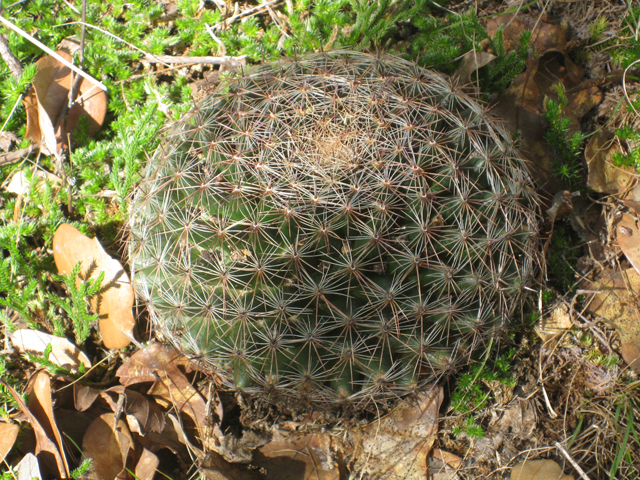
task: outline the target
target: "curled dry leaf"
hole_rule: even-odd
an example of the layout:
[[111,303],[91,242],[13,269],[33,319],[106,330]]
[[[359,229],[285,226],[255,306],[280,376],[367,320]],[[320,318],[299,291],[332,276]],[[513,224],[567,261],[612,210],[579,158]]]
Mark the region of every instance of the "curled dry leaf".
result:
[[443,399],[443,390],[435,387],[432,391],[420,394],[414,404],[403,403],[386,416],[364,427],[354,439],[356,446],[354,454],[354,471],[361,475],[380,475],[389,480],[425,480],[427,473],[427,457],[435,440],[438,422],[438,412]]
[[[24,103],[27,116],[27,128],[26,137],[30,139],[35,143],[43,140],[42,149],[45,154],[55,155],[60,153],[66,140],[66,134],[75,132],[80,117],[86,117],[89,122],[89,134],[94,134],[98,131],[104,120],[107,104],[106,93],[83,79],[79,88],[80,95],[68,113],[68,118],[65,127],[56,129],[60,115],[68,101],[69,91],[74,80],[71,70],[65,65],[53,57],[47,55],[36,62],[38,69],[31,88],[25,96]],[[66,51],[58,49],[57,53],[70,62],[72,58]]]
[[473,73],[497,58],[495,55],[485,52],[477,52],[473,49],[463,56],[462,60],[455,73],[454,76],[458,83],[463,86],[471,83],[471,76]]
[[33,354],[42,355],[49,344],[51,347],[51,352],[48,359],[53,363],[61,367],[66,368],[73,373],[78,373],[80,364],[84,365],[85,369],[90,369],[92,365],[88,357],[76,346],[67,339],[48,334],[40,331],[28,329],[20,329],[8,335],[14,347],[21,353],[28,352]]
[[557,220],[562,218],[570,214],[574,207],[572,201],[573,195],[570,191],[564,190],[555,194],[552,200],[551,206],[546,211],[550,222],[553,223]]
[[[147,393],[151,395],[191,417],[203,437],[207,437],[205,433],[210,423],[207,417],[207,411],[206,402],[200,394],[190,383],[177,367],[179,365],[188,365],[188,359],[174,348],[155,342],[133,354],[118,370],[116,374],[123,385],[127,386],[138,383],[153,381],[153,385]],[[215,407],[218,418],[222,419],[222,407],[216,396],[212,403]],[[214,429],[214,436],[222,435],[217,425]]]
[[[102,392],[101,395],[106,401],[112,409],[116,413],[118,396],[125,395],[124,412],[126,414],[130,429],[141,435],[145,435],[149,431],[160,432],[164,429],[165,423],[164,417],[160,408],[155,402],[151,401],[143,395],[135,391],[126,388],[122,386],[116,386]],[[135,421],[130,421],[129,417],[134,417]]]
[[41,369],[34,373],[30,379],[26,387],[26,392],[29,394],[27,404],[28,408],[31,413],[37,420],[44,430],[49,438],[54,440],[61,455],[66,472],[69,473],[69,469],[64,452],[64,444],[54,416],[52,396],[52,387],[49,373],[45,370]]
[[15,424],[3,422],[0,421],[0,464],[3,463],[7,455],[10,451],[14,445],[20,428],[18,424]]
[[205,457],[204,452],[189,441],[178,419],[172,414],[166,414],[167,420],[161,432],[156,432],[150,431],[145,436],[138,438],[143,447],[155,452],[163,448],[167,448],[179,457],[183,462],[188,463],[192,462],[192,455],[199,460],[203,460]]
[[544,460],[528,460],[515,466],[511,472],[511,480],[572,480],[575,478],[570,475],[564,475],[560,466],[555,461],[546,459]]
[[[52,468],[57,468],[60,478],[64,479],[69,478],[69,473],[66,466],[66,460],[63,460],[61,453],[55,444],[47,435],[44,429],[35,416],[31,412],[21,396],[8,384],[4,381],[0,379],[0,383],[5,387],[18,405],[21,411],[25,416],[32,427],[35,437],[36,445],[34,454],[38,455],[41,453],[45,454],[44,459],[52,458]],[[46,456],[48,453],[49,457]]]
[[102,415],[94,420],[85,433],[82,444],[83,452],[87,458],[91,458],[95,480],[114,480],[125,471],[128,455],[134,444],[126,423],[120,419],[116,427],[116,414],[108,413]]
[[126,347],[131,341],[135,341],[133,332],[135,321],[132,312],[135,297],[131,283],[121,264],[106,253],[96,238],[91,239],[87,237],[74,227],[68,224],[62,224],[55,232],[53,240],[54,259],[59,272],[66,275],[70,273],[77,262],[82,262],[81,278],[96,278],[101,272],[105,273],[102,285],[102,291],[91,299],[92,309],[99,314],[99,328],[105,347],[112,349],[118,349]]

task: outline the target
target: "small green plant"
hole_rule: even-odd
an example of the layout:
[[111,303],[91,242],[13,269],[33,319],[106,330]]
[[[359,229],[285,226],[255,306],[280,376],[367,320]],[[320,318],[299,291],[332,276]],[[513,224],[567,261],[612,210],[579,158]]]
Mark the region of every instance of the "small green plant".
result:
[[574,290],[576,281],[576,271],[575,266],[578,259],[581,255],[582,249],[579,243],[579,238],[576,233],[562,222],[555,227],[549,248],[547,252],[547,261],[548,275],[550,286],[554,287],[560,292],[570,292]]
[[59,375],[72,378],[77,378],[83,375],[85,371],[85,367],[83,363],[80,362],[78,368],[78,373],[73,373],[68,369],[60,366],[52,362],[49,358],[53,349],[50,343],[45,348],[44,352],[40,355],[27,352],[24,355],[30,362],[40,368],[45,368],[53,375]]
[[[623,167],[630,166],[635,168],[640,172],[640,132],[636,131],[630,125],[626,125],[616,130],[615,132],[617,137],[628,145],[630,149],[628,153],[624,154],[617,151],[614,154],[614,164],[619,167]],[[636,112],[637,112],[640,107],[640,101],[633,102],[633,106],[629,105],[629,108],[632,112],[634,107]]]
[[510,348],[505,354],[499,356],[493,364],[488,365],[486,361],[472,366],[469,371],[460,375],[454,392],[451,397],[451,411],[455,414],[461,416],[460,423],[453,428],[453,434],[458,435],[465,434],[472,438],[480,438],[484,436],[484,431],[479,422],[481,411],[492,399],[492,390],[488,385],[495,382],[512,389],[515,387],[515,381],[510,372],[513,359],[518,351],[514,348]]
[[92,465],[92,459],[86,457],[79,466],[70,473],[71,479],[80,479],[87,478],[87,475],[90,474]]
[[[54,280],[63,282],[70,296],[66,298],[61,298],[55,295],[49,295],[48,298],[54,305],[60,308],[65,312],[72,323],[77,345],[82,345],[90,334],[91,324],[97,320],[98,316],[89,312],[89,299],[97,294],[101,289],[101,285],[104,278],[104,272],[102,272],[94,279],[89,278],[85,279],[81,278],[80,275],[82,265],[79,261],[74,267],[68,276],[62,275],[55,275]],[[64,325],[56,321],[56,334],[61,335],[64,333],[60,329]]]
[[579,132],[571,132],[570,119],[563,114],[568,103],[562,83],[557,85],[555,89],[559,100],[547,99],[546,104],[545,118],[548,124],[545,134],[545,139],[557,153],[558,157],[552,164],[553,173],[565,182],[571,189],[584,188],[584,182],[580,157],[582,144],[585,137]]

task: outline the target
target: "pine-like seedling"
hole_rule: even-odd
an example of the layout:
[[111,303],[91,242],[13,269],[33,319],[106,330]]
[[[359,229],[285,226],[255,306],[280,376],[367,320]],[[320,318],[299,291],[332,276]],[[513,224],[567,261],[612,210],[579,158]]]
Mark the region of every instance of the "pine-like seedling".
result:
[[478,103],[443,76],[395,57],[352,52],[331,52],[271,63],[245,70],[224,81],[190,113],[168,127],[162,144],[150,160],[143,180],[133,198],[129,222],[129,256],[136,292],[147,304],[152,321],[162,336],[211,365],[234,389],[317,404],[364,406],[384,403],[433,382],[468,361],[472,350],[485,348],[518,309],[531,282],[537,260],[538,201],[525,165],[507,134]]

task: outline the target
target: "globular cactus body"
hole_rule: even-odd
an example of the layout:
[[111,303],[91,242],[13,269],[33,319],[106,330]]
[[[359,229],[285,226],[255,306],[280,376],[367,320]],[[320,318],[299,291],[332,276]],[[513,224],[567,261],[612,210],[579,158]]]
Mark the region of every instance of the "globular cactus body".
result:
[[136,291],[147,304],[155,326],[182,349],[209,362],[235,388],[324,404],[385,402],[427,384],[466,360],[471,351],[496,335],[516,311],[533,276],[537,254],[537,198],[523,162],[506,133],[478,104],[443,76],[394,57],[351,52],[322,53],[260,66],[227,78],[189,114],[166,130],[168,136],[150,161],[131,206],[129,255]]

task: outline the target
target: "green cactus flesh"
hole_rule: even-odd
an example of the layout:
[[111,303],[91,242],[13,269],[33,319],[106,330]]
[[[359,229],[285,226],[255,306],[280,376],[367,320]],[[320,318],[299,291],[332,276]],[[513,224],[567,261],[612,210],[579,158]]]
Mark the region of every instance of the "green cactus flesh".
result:
[[234,388],[316,403],[378,404],[414,391],[468,361],[471,350],[483,347],[502,330],[523,300],[536,266],[538,202],[526,167],[507,134],[485,109],[445,77],[395,57],[335,51],[262,65],[228,77],[187,115],[169,127],[161,146],[150,160],[131,206],[129,255],[136,291],[147,304],[155,329],[186,352],[204,359]]

